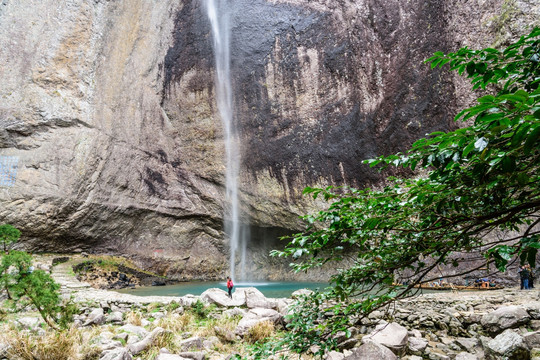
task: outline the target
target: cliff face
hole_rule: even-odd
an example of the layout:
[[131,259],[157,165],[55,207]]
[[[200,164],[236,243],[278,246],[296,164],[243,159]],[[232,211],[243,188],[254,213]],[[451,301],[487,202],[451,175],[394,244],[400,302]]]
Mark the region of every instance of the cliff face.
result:
[[[0,221],[14,224],[24,232],[23,245],[35,251],[97,251],[121,253],[132,256],[142,264],[181,279],[222,277],[228,269],[228,244],[223,234],[224,152],[222,130],[214,99],[214,68],[210,28],[201,0],[166,1],[2,0],[0,10],[0,162],[17,164],[15,182],[4,182],[0,188]],[[232,0],[231,58],[236,120],[242,136],[241,200],[245,223],[252,223],[251,271],[263,276],[286,277],[265,257],[278,235],[300,228],[296,217],[317,205],[299,194],[305,185],[348,184],[358,186],[378,182],[378,176],[360,163],[364,159],[405,149],[413,140],[432,131],[449,129],[456,107],[471,98],[455,96],[464,84],[446,73],[430,69],[421,62],[436,50],[449,51],[464,45],[482,46],[514,37],[540,18],[540,6],[533,0],[422,1],[376,0]]]

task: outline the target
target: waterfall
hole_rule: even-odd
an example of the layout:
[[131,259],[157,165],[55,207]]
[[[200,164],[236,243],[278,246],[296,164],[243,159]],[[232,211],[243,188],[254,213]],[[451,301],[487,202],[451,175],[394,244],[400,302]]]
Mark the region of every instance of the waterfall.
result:
[[207,13],[211,26],[215,63],[215,70],[216,76],[215,83],[217,107],[223,124],[226,155],[226,200],[224,219],[224,226],[226,235],[229,239],[230,247],[230,275],[235,281],[235,272],[237,252],[240,252],[240,267],[241,271],[240,278],[245,279],[245,265],[246,259],[245,254],[247,238],[241,234],[238,192],[238,179],[241,160],[239,148],[239,138],[237,130],[234,124],[233,99],[230,69],[230,16],[226,0],[205,0]]

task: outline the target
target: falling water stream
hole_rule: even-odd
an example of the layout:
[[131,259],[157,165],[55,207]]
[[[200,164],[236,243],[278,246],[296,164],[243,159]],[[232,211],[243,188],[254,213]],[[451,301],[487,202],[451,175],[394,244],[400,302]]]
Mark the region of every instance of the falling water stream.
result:
[[[245,261],[246,240],[240,225],[240,216],[238,192],[238,179],[241,160],[238,141],[238,133],[234,123],[233,98],[230,68],[230,14],[227,0],[205,0],[207,13],[211,26],[212,33],[216,75],[215,82],[217,107],[223,124],[226,155],[226,202],[224,218],[224,226],[226,235],[229,239],[230,247],[230,276],[234,279],[238,276],[245,280]],[[236,274],[236,258],[238,251],[240,255],[240,274]]]

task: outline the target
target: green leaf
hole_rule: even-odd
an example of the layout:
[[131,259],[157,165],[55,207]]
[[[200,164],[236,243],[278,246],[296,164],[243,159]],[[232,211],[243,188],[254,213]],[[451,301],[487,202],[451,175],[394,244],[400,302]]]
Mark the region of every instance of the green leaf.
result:
[[486,95],[482,97],[480,97],[477,101],[480,103],[493,103],[495,99],[496,98],[492,95]]
[[524,145],[524,153],[525,155],[529,155],[533,147],[538,141],[540,134],[540,124],[537,124],[537,125],[528,136],[526,141]]
[[483,74],[485,73],[487,69],[487,65],[485,63],[481,62],[476,64],[475,67],[476,72],[481,73],[479,74]]
[[530,248],[527,253],[527,260],[529,264],[532,268],[535,268],[536,266],[536,257],[538,250],[535,248]]
[[463,151],[463,153],[462,157],[465,158],[466,158],[469,153],[475,148],[475,142],[470,142],[465,148]]
[[474,62],[469,62],[466,67],[467,72],[469,76],[470,77],[474,75],[476,70],[476,67]]
[[518,129],[518,130],[513,136],[511,141],[511,145],[514,147],[518,146],[522,141],[525,136],[528,132],[531,126],[531,124],[522,124]]
[[514,157],[510,156],[507,156],[503,158],[502,163],[503,171],[507,173],[510,173],[514,171],[516,167],[516,160]]
[[456,121],[462,117],[468,110],[469,109],[465,109],[461,111],[455,116],[454,121]]

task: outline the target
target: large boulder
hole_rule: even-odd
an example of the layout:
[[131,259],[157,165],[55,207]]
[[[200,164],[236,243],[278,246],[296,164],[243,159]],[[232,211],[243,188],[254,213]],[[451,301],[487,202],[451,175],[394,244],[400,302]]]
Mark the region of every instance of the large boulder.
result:
[[276,309],[277,307],[277,301],[274,299],[267,299],[259,290],[254,287],[247,288],[237,290],[242,292],[243,290],[245,298],[246,306],[251,309],[255,308],[259,308]]
[[200,297],[203,301],[223,307],[233,307],[244,306],[246,303],[246,299],[243,291],[238,291],[244,289],[239,289],[232,294],[232,298],[229,297],[227,292],[221,289],[216,288],[212,288],[203,292]]
[[518,327],[527,323],[530,321],[530,316],[523,308],[516,306],[505,306],[483,316],[481,320],[481,324],[490,334],[498,334],[507,329]]
[[363,345],[353,350],[351,354],[345,357],[343,360],[375,360],[373,359],[382,360],[396,360],[398,359],[394,353],[389,349],[381,344],[371,340],[367,340]]
[[283,319],[283,315],[276,311],[271,309],[255,308],[257,309],[251,309],[240,321],[237,326],[235,330],[235,334],[242,336],[246,334],[249,330],[256,325],[261,322],[267,321],[271,322],[275,324],[280,324]]
[[369,340],[374,341],[387,347],[391,350],[396,354],[399,355],[404,353],[406,349],[408,341],[408,332],[406,328],[396,323],[388,323],[382,324],[376,326],[375,330],[370,334],[363,338],[363,341],[367,341]]
[[485,358],[488,360],[528,360],[530,356],[529,351],[522,337],[512,330],[508,329],[503,332],[490,341],[485,344]]

